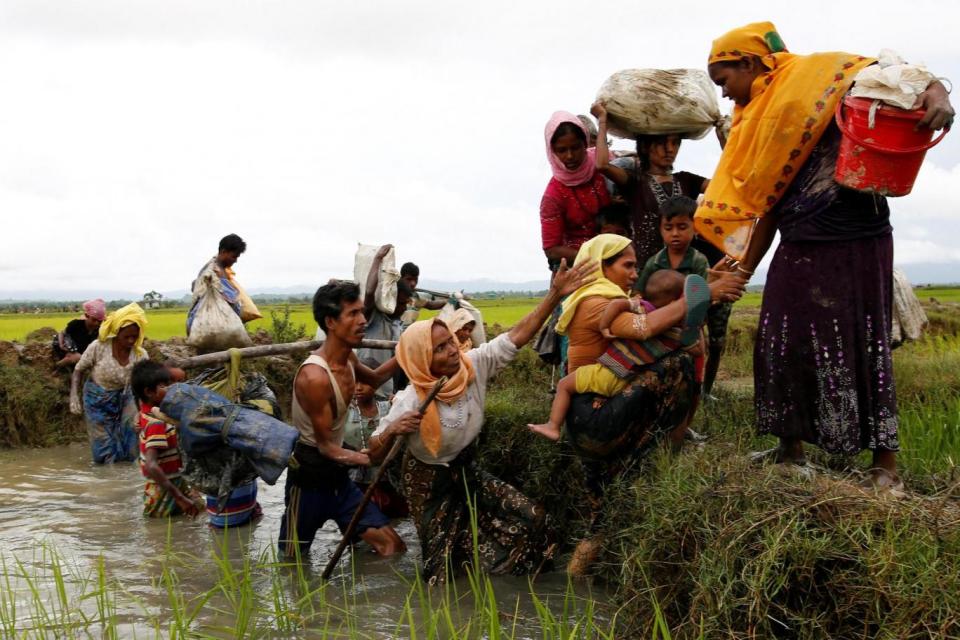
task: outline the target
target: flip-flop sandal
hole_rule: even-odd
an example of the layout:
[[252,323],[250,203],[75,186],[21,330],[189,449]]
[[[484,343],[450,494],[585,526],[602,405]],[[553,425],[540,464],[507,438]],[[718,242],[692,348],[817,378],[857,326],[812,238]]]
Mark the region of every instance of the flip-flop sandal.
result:
[[705,321],[710,305],[711,297],[709,288],[706,281],[699,275],[692,274],[686,277],[684,285],[684,296],[687,307],[684,326],[680,336],[681,343],[685,346],[695,345],[700,336],[700,330]]

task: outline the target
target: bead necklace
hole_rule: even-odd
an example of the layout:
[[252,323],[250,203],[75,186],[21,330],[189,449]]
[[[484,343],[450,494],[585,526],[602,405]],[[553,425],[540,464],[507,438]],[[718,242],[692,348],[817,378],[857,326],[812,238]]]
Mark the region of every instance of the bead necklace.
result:
[[463,427],[465,420],[465,398],[466,394],[462,394],[453,404],[446,404],[456,411],[456,416],[452,423],[448,423],[443,417],[443,413],[438,406],[438,414],[441,424],[448,429],[455,429]]
[[672,180],[672,193],[669,197],[666,192],[653,175],[649,175],[648,179],[650,186],[652,192],[657,201],[658,209],[671,197],[675,197],[683,195],[679,182],[675,179]]

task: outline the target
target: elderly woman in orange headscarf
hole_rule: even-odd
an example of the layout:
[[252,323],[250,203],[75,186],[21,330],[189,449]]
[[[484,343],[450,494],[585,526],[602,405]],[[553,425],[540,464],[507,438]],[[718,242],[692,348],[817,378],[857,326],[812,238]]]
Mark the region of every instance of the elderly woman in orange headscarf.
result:
[[[475,443],[483,425],[486,390],[490,379],[512,361],[522,347],[530,341],[562,298],[589,281],[596,265],[587,263],[568,270],[563,260],[545,299],[509,331],[466,353],[460,350],[458,340],[447,324],[438,319],[415,322],[402,334],[397,349],[397,359],[411,383],[396,395],[392,409],[368,441],[372,461],[380,461],[397,437],[405,437],[407,447],[403,462],[404,487],[421,545],[424,576],[443,579],[449,566],[456,573],[475,559],[469,503],[476,505],[477,552],[483,570],[493,573],[522,575],[536,571],[550,555],[551,536],[546,512],[516,489],[480,468],[475,461]],[[434,402],[420,415],[417,407],[443,375],[448,379]]]
[[[899,449],[897,415],[890,348],[893,243],[887,199],[878,193],[853,191],[833,180],[841,134],[834,122],[834,113],[859,71],[875,61],[861,56],[838,52],[797,55],[789,52],[773,23],[761,22],[734,29],[713,42],[707,72],[735,104],[732,131],[694,222],[702,236],[740,262],[738,271],[749,278],[771,245],[775,232],[780,231],[780,244],[774,256],[765,283],[754,362],[756,415],[759,433],[778,436],[779,446],[758,458],[805,465],[802,442],[810,442],[830,453],[852,455],[868,448],[874,452],[869,484],[881,488],[899,488],[895,452]],[[943,86],[935,81],[918,98],[917,107],[927,110],[917,126],[935,129],[949,125],[954,115]]]

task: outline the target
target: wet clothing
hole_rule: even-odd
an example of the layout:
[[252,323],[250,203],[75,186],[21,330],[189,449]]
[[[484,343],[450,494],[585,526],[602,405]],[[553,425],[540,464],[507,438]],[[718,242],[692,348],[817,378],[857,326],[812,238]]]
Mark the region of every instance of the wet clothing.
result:
[[136,423],[138,412],[133,395],[129,388],[113,389],[105,389],[91,380],[87,380],[83,387],[82,396],[88,435],[93,461],[99,464],[134,461],[137,456],[137,437],[134,427]]
[[180,475],[183,465],[182,455],[178,443],[177,427],[149,416],[150,407],[142,402],[139,409],[139,461],[141,472],[146,479],[143,498],[143,514],[149,517],[168,517],[181,514],[182,510],[171,493],[147,475],[145,468],[147,451],[151,449],[156,450],[158,465],[170,482],[186,495],[191,491],[189,485]]
[[[369,417],[363,415],[355,402],[350,405],[345,425],[344,444],[355,450],[360,451],[368,447],[369,439],[377,429],[381,418],[387,415],[390,409],[390,402],[383,400],[375,401],[376,415]],[[368,467],[359,467],[351,470],[350,475],[355,482],[369,483],[375,475],[378,467],[372,466]]]
[[[431,579],[440,579],[445,576],[448,561],[454,574],[461,572],[463,564],[473,560],[470,516],[464,482],[477,503],[478,552],[483,569],[488,572],[522,574],[536,571],[548,550],[550,538],[548,517],[542,507],[533,503],[515,488],[479,468],[474,459],[474,444],[483,424],[485,396],[489,380],[512,361],[519,350],[506,332],[465,354],[472,364],[474,375],[462,395],[450,401],[435,401],[442,431],[441,448],[432,455],[417,432],[407,436],[407,450],[403,462],[403,490],[408,500],[421,545],[424,575]],[[390,412],[380,423],[377,433],[382,433],[405,412],[416,409],[419,402],[416,388],[412,385],[397,394]]]
[[[363,493],[347,475],[343,474],[339,479],[322,488],[306,488],[288,479],[285,488],[285,510],[279,533],[279,551],[289,557],[294,557],[298,546],[301,556],[307,554],[317,532],[331,519],[335,521],[341,533],[345,531],[362,499]],[[355,530],[354,542],[360,539],[361,534],[372,528],[376,529],[389,525],[389,521],[372,502],[367,504]]]
[[474,548],[470,514],[465,490],[469,487],[470,499],[476,501],[477,550],[483,570],[491,574],[525,575],[536,572],[547,559],[545,553],[553,539],[548,515],[543,507],[533,502],[515,488],[480,468],[475,462],[475,447],[468,447],[446,465],[426,464],[408,451],[403,460],[403,474],[406,490],[421,546],[423,575],[433,582],[446,576],[448,564],[453,576],[462,573],[464,565],[473,564]]
[[[301,433],[293,454],[297,464],[288,468],[285,489],[285,510],[281,526],[278,545],[281,553],[293,558],[297,549],[292,543],[295,537],[302,555],[308,552],[317,531],[330,519],[335,520],[342,531],[346,528],[363,495],[350,478],[347,467],[324,456],[318,451],[310,416],[301,408],[294,385],[292,404],[292,423]],[[329,365],[323,357],[312,354],[301,364],[297,374],[308,364],[322,367],[327,372],[335,398],[336,412],[331,429],[338,445],[343,445],[348,412],[346,399]],[[370,528],[379,528],[390,522],[372,502],[365,507],[364,516],[356,530],[358,536]]]
[[854,454],[865,448],[899,450],[897,409],[890,350],[893,242],[889,222],[889,211],[884,197],[845,189],[832,180],[839,136],[835,127],[826,133],[774,211],[782,237],[767,274],[754,357],[756,414],[759,433],[801,439],[832,453]]
[[109,390],[123,389],[129,384],[130,374],[134,365],[141,360],[149,358],[145,353],[140,353],[135,349],[131,350],[127,365],[121,365],[115,358],[112,351],[113,339],[111,338],[104,341],[95,341],[84,352],[76,366],[76,371],[84,372],[90,369],[90,377],[97,385]]
[[245,525],[261,515],[261,509],[257,499],[258,484],[254,479],[252,482],[239,486],[231,492],[222,511],[218,510],[218,496],[205,495],[205,505],[208,516],[208,524],[216,528],[225,528]]

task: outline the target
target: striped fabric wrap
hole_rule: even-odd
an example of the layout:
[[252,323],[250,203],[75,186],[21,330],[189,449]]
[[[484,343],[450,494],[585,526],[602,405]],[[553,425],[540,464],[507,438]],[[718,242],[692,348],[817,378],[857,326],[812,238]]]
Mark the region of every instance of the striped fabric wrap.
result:
[[633,340],[613,339],[609,344],[604,354],[599,357],[597,362],[612,371],[618,378],[627,379],[632,377],[643,370],[647,366],[654,363],[682,347],[680,340],[681,328],[675,327],[656,337],[648,339],[642,342]]
[[257,507],[257,483],[255,479],[253,482],[240,486],[231,492],[224,509],[218,513],[218,497],[205,495],[208,517],[208,524],[217,528],[222,528],[239,526],[249,522]]

